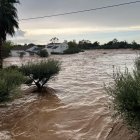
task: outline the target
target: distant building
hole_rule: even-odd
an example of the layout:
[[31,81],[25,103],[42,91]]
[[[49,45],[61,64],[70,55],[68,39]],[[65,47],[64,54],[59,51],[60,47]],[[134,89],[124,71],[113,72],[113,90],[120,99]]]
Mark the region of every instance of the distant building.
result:
[[33,46],[29,48],[25,51],[30,53],[37,54],[42,48],[41,47]]
[[33,47],[29,46],[19,46],[21,47],[17,46],[13,48],[10,53],[12,57],[20,57],[21,55],[26,56],[28,56],[33,55],[38,53],[42,48],[40,48],[36,46],[31,46]]
[[68,44],[66,43],[51,43],[47,45],[44,49],[46,49],[49,54],[54,54],[52,53],[57,54],[63,54],[65,50],[69,49],[68,48]]

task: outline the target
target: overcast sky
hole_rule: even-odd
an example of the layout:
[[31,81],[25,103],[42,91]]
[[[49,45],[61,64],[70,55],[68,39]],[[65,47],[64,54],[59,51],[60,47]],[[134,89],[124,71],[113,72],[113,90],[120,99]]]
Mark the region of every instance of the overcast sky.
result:
[[[72,40],[74,39],[78,41],[83,39],[87,39],[93,42],[97,40],[102,43],[109,41],[115,38],[119,40],[125,40],[129,42],[134,40],[140,43],[140,3],[136,3],[138,4],[134,4],[123,6],[95,11],[69,15],[56,17],[24,21],[20,21],[19,24],[20,29],[12,40],[16,43],[30,43],[47,44],[52,37],[58,37],[61,42],[65,40]],[[20,0],[20,5],[17,6],[19,19],[49,15],[68,12],[87,9],[95,8],[105,6],[122,3],[133,1],[136,0]]]

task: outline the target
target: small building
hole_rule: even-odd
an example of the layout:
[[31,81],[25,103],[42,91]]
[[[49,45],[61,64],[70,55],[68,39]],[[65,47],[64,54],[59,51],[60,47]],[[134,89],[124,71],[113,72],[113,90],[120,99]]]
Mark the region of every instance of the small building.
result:
[[10,52],[12,57],[28,56],[34,55],[38,53],[42,48],[40,48],[36,46],[31,46],[33,47],[29,46],[18,46],[14,47],[11,51],[12,52]]
[[46,49],[49,54],[63,54],[65,50],[69,49],[68,48],[68,44],[66,43],[51,43],[47,45],[44,49]]
[[25,51],[28,52],[31,54],[37,54],[42,48],[41,47],[33,46],[31,47]]
[[17,46],[13,48],[12,48],[10,52],[10,55],[13,57],[20,57],[22,55],[26,56],[30,56],[29,52],[26,52],[26,49],[30,48],[27,46]]

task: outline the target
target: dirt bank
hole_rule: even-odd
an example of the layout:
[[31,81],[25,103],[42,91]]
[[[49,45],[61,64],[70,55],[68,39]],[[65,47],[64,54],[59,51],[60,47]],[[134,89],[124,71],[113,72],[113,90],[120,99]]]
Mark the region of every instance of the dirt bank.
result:
[[139,138],[138,134],[135,133],[128,129],[126,125],[125,124],[124,125],[122,121],[118,121],[115,123],[114,124],[111,131],[110,132],[107,138],[107,140],[140,140],[140,136]]

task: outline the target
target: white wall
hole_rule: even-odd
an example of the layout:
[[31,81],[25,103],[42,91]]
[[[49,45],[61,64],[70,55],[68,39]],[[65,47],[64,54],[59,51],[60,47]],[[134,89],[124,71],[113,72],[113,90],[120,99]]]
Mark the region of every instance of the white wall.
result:
[[12,57],[20,57],[20,53],[23,52],[25,52],[25,55],[24,56],[26,57],[31,55],[27,52],[20,50],[11,50],[11,53],[10,53]]
[[68,44],[64,43],[60,43],[62,44],[57,44],[55,45],[54,43],[54,47],[57,46],[59,47],[55,49],[49,48],[47,48],[48,44],[45,48],[48,52],[50,55],[51,53],[52,52],[59,53],[63,53],[64,51],[68,49]]

